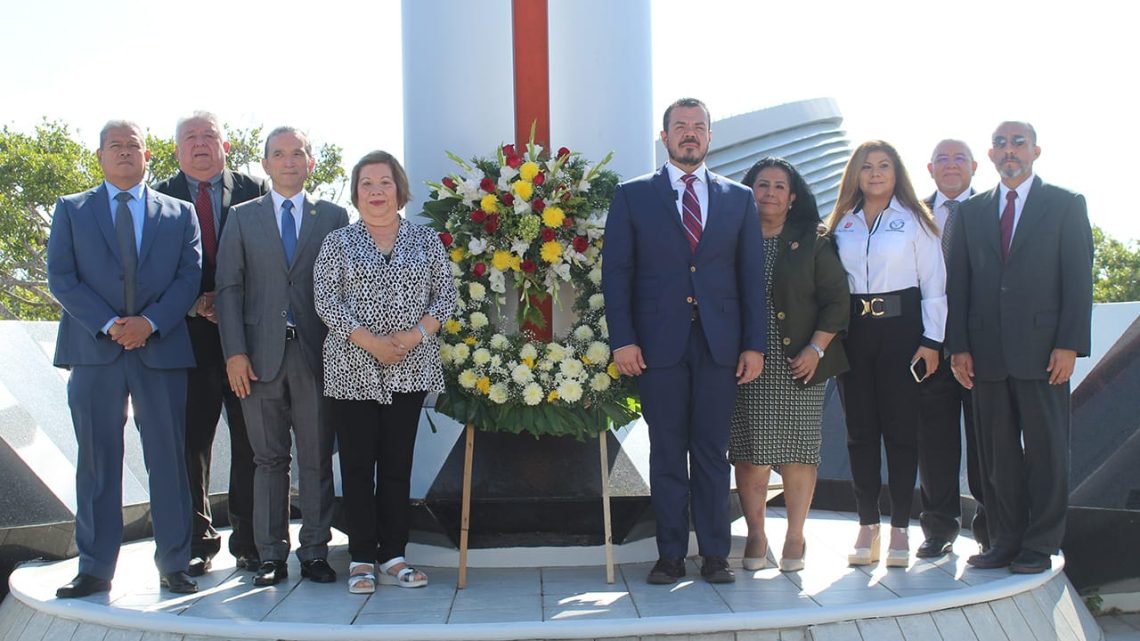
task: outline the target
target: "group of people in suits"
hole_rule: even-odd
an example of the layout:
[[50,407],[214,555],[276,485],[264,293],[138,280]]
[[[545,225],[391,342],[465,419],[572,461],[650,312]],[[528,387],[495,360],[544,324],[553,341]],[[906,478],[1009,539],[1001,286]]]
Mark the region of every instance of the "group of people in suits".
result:
[[[967,476],[978,507],[972,525],[981,550],[967,561],[978,568],[1008,567],[1018,573],[1044,572],[1061,544],[1068,493],[1069,383],[1076,356],[1088,355],[1091,329],[1092,241],[1084,198],[1034,177],[1032,166],[1040,152],[1032,125],[1005,121],[995,130],[989,155],[1002,179],[996,188],[976,195],[970,186],[977,164],[965,142],[945,139],[936,146],[928,168],[939,190],[925,201],[918,199],[897,151],[888,142],[870,141],[857,147],[844,173],[837,204],[820,229],[846,272],[851,315],[821,320],[824,302],[804,306],[797,314],[812,320],[792,333],[785,275],[771,287],[783,292],[777,302],[765,286],[765,251],[786,251],[778,241],[796,200],[796,170],[777,158],[758,162],[746,187],[710,172],[705,164],[711,132],[709,112],[702,101],[686,97],[667,107],[661,137],[670,159],[658,172],[619,184],[606,223],[602,283],[615,365],[624,376],[636,376],[650,437],[651,498],[657,521],[658,560],[647,577],[651,584],[671,584],[685,576],[690,517],[694,522],[702,577],[713,583],[736,580],[729,566],[729,436],[737,390],[767,373],[765,356],[777,352],[790,363],[780,375],[807,380],[826,353],[845,350],[848,362],[828,368],[839,377],[860,528],[848,562],[858,566],[879,561],[880,450],[886,450],[892,528],[887,549],[887,567],[907,567],[911,554],[907,533],[916,476],[919,480],[924,538],[916,556],[930,558],[949,554],[961,524],[959,485],[962,414],[966,422]],[[756,487],[766,488],[768,469],[793,460],[742,461],[733,453],[749,533],[745,569],[764,567],[763,501],[754,497]],[[796,556],[785,550],[780,569],[801,570],[806,546],[797,525]],[[776,390],[757,407],[784,408],[793,392]],[[776,213],[758,215],[757,202]],[[768,305],[779,306],[769,326]],[[818,276],[814,287],[829,290]]]

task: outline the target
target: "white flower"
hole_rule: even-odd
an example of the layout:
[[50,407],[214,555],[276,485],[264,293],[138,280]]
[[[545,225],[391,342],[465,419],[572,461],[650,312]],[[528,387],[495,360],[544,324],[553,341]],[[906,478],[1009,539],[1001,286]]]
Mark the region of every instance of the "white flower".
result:
[[574,358],[569,358],[562,361],[560,365],[560,371],[565,378],[576,378],[583,372],[584,368],[582,362]]
[[538,368],[542,371],[548,372],[554,368],[555,362],[549,359],[542,359],[538,364]]
[[580,325],[574,330],[573,335],[575,338],[581,341],[590,341],[594,336],[594,332],[592,328],[587,325]]
[[472,370],[469,369],[462,371],[458,378],[458,381],[461,386],[466,389],[474,389],[478,378]]
[[509,341],[502,333],[495,333],[490,340],[490,346],[494,349],[506,349],[509,345]]
[[581,384],[574,380],[564,380],[557,388],[559,398],[569,403],[574,403],[581,399],[583,391]]
[[453,277],[460,277],[463,273],[461,269],[458,264],[453,262],[449,262],[450,268],[451,273]]
[[602,338],[608,339],[609,335],[608,330],[608,324],[607,320],[604,316],[598,320],[598,324],[599,330]]
[[489,390],[488,396],[491,401],[497,404],[504,404],[508,399],[508,391],[506,385],[500,383],[496,383],[491,386]]
[[610,349],[604,342],[596,341],[591,343],[586,352],[586,357],[591,363],[599,365],[604,365],[608,363],[610,355]]
[[512,369],[510,378],[520,385],[525,384],[533,379],[533,373],[530,367],[524,364],[519,364]]
[[570,281],[571,277],[571,265],[565,262],[563,262],[551,267],[552,271],[558,275],[563,281]]
[[590,309],[595,310],[601,309],[604,305],[604,295],[601,293],[597,293],[590,296],[588,300],[588,305]]
[[588,279],[595,285],[600,285],[602,280],[602,272],[600,267],[596,267],[588,273]]
[[526,385],[522,395],[524,403],[529,406],[533,406],[538,404],[543,400],[544,396],[541,386],[533,382]]
[[569,356],[568,350],[560,344],[556,342],[552,342],[547,345],[546,355],[551,361],[560,362]]
[[[517,169],[513,168],[508,165],[505,165],[500,168],[500,180],[504,179],[508,182],[518,175],[519,171]],[[510,191],[509,187],[503,191]]]
[[589,191],[591,185],[589,181],[582,179],[578,184],[578,191],[583,192]]
[[604,372],[594,374],[590,382],[590,387],[595,391],[602,392],[609,388],[611,380],[608,374]]
[[488,363],[491,359],[491,355],[489,350],[485,348],[479,348],[474,351],[472,358],[475,365],[480,366]]
[[486,239],[476,238],[468,242],[468,250],[470,254],[474,256],[482,254],[487,249],[488,243]]
[[529,214],[532,210],[530,203],[522,198],[516,198],[513,205],[514,213],[517,215]]
[[452,359],[454,364],[457,365],[461,364],[466,361],[470,353],[470,349],[466,344],[460,343],[453,346]]
[[457,184],[456,191],[460,196],[463,201],[472,204],[478,201],[481,196],[480,189],[480,180],[473,178],[468,178]]
[[440,346],[440,360],[444,363],[449,363],[452,357],[454,349],[452,345],[447,343],[442,343]]
[[511,246],[510,251],[520,257],[522,257],[530,247],[530,243],[521,239],[513,239]]
[[584,254],[586,261],[592,264],[596,262],[599,258],[601,252],[599,248],[593,245],[591,245]]
[[497,269],[491,268],[489,275],[489,281],[491,290],[500,294],[505,293],[505,278],[503,273]]
[[468,293],[470,298],[474,301],[480,301],[485,299],[486,293],[486,287],[480,283],[473,282],[468,284]]
[[471,328],[477,330],[487,326],[489,322],[488,317],[482,312],[477,312],[472,313],[469,317],[469,321]]
[[537,350],[532,343],[526,343],[521,349],[519,354],[520,358],[533,360],[538,357]]
[[492,369],[499,369],[502,364],[502,357],[496,354],[492,356],[490,362]]

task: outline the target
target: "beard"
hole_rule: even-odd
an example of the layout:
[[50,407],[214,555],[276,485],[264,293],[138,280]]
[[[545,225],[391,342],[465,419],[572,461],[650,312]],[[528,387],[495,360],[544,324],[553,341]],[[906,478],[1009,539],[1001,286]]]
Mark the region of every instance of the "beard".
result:
[[1027,173],[1027,169],[1023,163],[1018,159],[1014,158],[1010,158],[1002,161],[999,172],[1003,177],[1013,179],[1021,176]]
[[668,148],[669,159],[677,165],[699,166],[705,159],[707,155],[707,149],[700,151],[694,150],[682,151],[679,147],[676,149]]

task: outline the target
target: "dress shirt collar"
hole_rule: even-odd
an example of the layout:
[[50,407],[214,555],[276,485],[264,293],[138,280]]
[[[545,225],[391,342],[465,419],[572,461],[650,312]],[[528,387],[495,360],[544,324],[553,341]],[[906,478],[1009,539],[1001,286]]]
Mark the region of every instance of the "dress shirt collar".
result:
[[[682,178],[687,173],[675,165],[670,161],[666,163],[666,168],[671,184],[685,184]],[[697,182],[705,182],[707,177],[707,166],[702,162],[700,166],[692,172],[697,178]]]
[[104,180],[104,184],[107,190],[110,202],[112,205],[112,213],[115,209],[115,198],[118,193],[125,191],[131,194],[132,198],[137,201],[141,201],[143,196],[144,186],[142,182],[128,189],[123,190]]
[[[1013,191],[1017,191],[1017,198],[1015,202],[1015,207],[1019,210],[1025,203],[1035,177],[1034,173],[1030,173],[1022,183]],[[999,213],[1005,206],[1007,195],[1011,190],[1004,182],[999,182],[999,202],[998,207]]]
[[[183,172],[186,179],[189,190],[192,197],[196,197],[200,182],[184,172]],[[219,173],[210,178],[207,182],[211,187],[215,188],[220,184],[222,175],[219,171]]]
[[[931,209],[933,211],[944,205],[950,198],[938,190],[936,193]],[[953,199],[960,203],[963,202],[973,195],[973,191],[972,187],[966,187],[968,188]]]
[[274,210],[275,214],[279,214],[283,203],[286,199],[292,201],[294,208],[295,216],[299,216],[303,212],[303,208],[306,192],[303,190],[290,198],[286,198],[274,190],[271,190],[271,196],[274,206]]

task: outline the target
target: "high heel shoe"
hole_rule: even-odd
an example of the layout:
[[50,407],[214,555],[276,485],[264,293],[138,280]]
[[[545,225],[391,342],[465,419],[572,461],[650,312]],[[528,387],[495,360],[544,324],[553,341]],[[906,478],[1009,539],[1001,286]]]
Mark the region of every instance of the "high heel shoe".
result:
[[779,561],[779,570],[782,572],[796,572],[801,571],[805,568],[806,550],[806,541],[805,541],[799,558],[791,558],[783,555]]
[[745,570],[750,571],[756,571],[765,569],[768,563],[767,560],[768,547],[766,541],[764,550],[762,555],[758,557],[752,557],[744,556],[742,560],[742,565]]
[[885,566],[889,568],[893,567],[902,568],[908,567],[910,562],[910,551],[906,528],[892,528],[892,539],[897,535],[902,536],[904,547],[895,549],[893,540],[888,552],[885,562]]
[[855,547],[848,555],[848,563],[852,566],[861,566],[870,565],[879,561],[880,551],[880,528],[879,524],[861,526],[860,536],[864,527],[873,533],[872,535],[869,547]]

